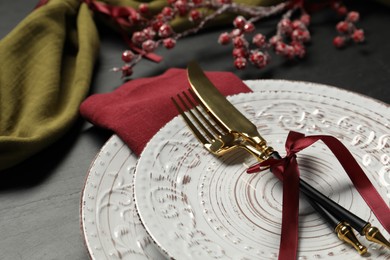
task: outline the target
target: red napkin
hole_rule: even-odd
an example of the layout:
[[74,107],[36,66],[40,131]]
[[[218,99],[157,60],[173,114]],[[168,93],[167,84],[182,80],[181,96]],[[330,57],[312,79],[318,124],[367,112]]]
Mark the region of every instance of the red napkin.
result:
[[[187,72],[183,69],[169,69],[163,74],[155,77],[138,79],[132,80],[124,84],[114,91],[106,94],[95,94],[86,99],[81,105],[80,109],[81,115],[93,124],[100,127],[112,130],[129,146],[132,151],[139,155],[149,140],[154,136],[157,131],[178,114],[170,98],[190,87],[187,77]],[[206,72],[207,76],[224,95],[229,95],[251,91],[239,78],[232,73],[228,72]]]

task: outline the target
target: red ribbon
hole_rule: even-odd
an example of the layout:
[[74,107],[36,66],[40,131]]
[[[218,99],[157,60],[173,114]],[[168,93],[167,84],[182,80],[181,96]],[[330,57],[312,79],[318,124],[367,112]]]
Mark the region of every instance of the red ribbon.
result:
[[390,208],[379,194],[347,148],[337,139],[331,136],[323,135],[306,136],[298,132],[290,131],[285,144],[287,155],[280,160],[272,158],[257,164],[249,168],[246,172],[251,173],[262,171],[266,167],[271,167],[271,171],[283,182],[283,192],[282,225],[280,246],[279,253],[279,259],[296,259],[298,242],[298,221],[299,199],[299,170],[296,158],[296,153],[306,148],[319,140],[323,141],[334,154],[348,175],[355,187],[386,230],[390,233]]
[[137,15],[137,11],[131,7],[117,6],[113,6],[91,0],[84,0],[85,3],[89,6],[91,10],[96,11],[111,17],[112,18],[119,24],[127,27],[132,26],[132,23],[130,22],[129,17],[133,17]]

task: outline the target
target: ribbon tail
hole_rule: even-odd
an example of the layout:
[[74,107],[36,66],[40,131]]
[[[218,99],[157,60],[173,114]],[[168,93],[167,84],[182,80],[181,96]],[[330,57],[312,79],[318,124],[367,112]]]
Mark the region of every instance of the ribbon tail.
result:
[[[375,188],[360,166],[356,161],[348,149],[336,138],[332,136],[324,135],[306,136],[298,134],[294,132],[289,134],[286,147],[286,148],[291,150],[292,152],[296,153],[304,149],[319,140],[322,140],[332,152],[345,170],[356,189],[376,216],[384,228],[390,233],[390,209],[382,197]],[[291,135],[292,140],[288,141]]]
[[285,171],[283,174],[283,192],[282,221],[281,236],[279,254],[279,259],[281,260],[292,259],[290,260],[296,259],[297,255],[298,242],[299,206],[299,171],[297,163],[295,156],[289,160],[289,163],[288,167],[285,167]]
[[374,187],[371,182],[357,162],[349,151],[340,141],[335,138],[331,136],[324,136],[320,138],[330,149],[334,154],[339,161],[351,180],[353,184],[367,204],[369,206],[385,229],[390,233],[390,209],[382,197]]

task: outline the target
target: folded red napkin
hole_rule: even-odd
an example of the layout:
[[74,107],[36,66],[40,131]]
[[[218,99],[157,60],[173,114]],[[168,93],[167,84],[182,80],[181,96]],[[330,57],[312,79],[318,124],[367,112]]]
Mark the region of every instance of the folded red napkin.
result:
[[[154,135],[157,131],[178,114],[170,98],[190,87],[187,77],[187,72],[183,69],[169,69],[164,74],[154,77],[137,79],[127,82],[111,93],[93,95],[86,99],[81,105],[80,109],[81,115],[93,124],[100,127],[112,130],[139,156],[147,143]],[[239,78],[232,73],[228,72],[206,72],[207,76],[224,95],[229,95],[251,91]]]

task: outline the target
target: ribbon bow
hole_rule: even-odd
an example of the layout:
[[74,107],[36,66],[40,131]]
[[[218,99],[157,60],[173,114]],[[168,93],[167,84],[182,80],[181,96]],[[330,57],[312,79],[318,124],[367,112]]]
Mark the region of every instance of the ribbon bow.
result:
[[390,232],[390,208],[379,194],[352,155],[344,145],[339,140],[334,137],[325,135],[320,135],[306,136],[298,132],[290,131],[285,144],[286,156],[281,159],[270,158],[251,167],[246,172],[251,173],[262,171],[269,166],[273,174],[283,181],[283,193],[282,220],[281,237],[279,253],[279,259],[296,259],[298,240],[299,186],[299,169],[296,157],[296,153],[306,148],[319,140],[323,141],[333,153],[340,163],[351,180],[353,184],[385,229]]

